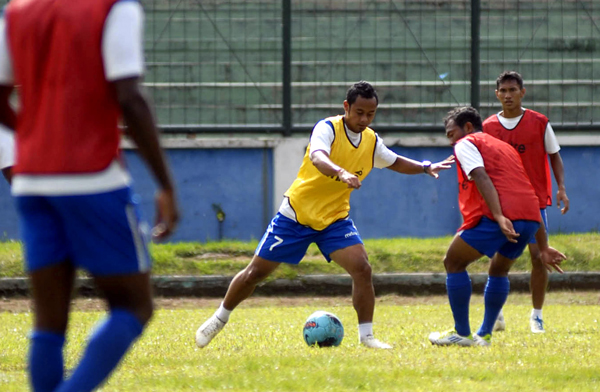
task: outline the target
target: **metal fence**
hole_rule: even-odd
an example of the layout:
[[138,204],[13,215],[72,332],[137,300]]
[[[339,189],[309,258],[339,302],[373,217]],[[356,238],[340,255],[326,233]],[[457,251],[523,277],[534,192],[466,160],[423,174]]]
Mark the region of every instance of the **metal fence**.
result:
[[347,88],[358,80],[369,80],[379,92],[380,105],[374,125],[380,131],[418,131],[440,129],[445,112],[456,105],[478,106],[485,117],[501,109],[494,94],[496,76],[503,70],[516,70],[524,76],[527,91],[523,106],[545,113],[556,129],[600,130],[600,3],[595,0],[196,0],[142,0],[146,13],[145,46],[147,65],[146,84],[154,100],[159,122],[166,130],[186,132],[236,132],[251,131],[289,133],[308,130],[320,118],[340,113]]

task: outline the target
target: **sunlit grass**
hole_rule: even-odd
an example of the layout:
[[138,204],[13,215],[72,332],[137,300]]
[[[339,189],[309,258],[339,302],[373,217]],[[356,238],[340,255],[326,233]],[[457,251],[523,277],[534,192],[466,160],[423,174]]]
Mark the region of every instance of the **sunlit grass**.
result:
[[[153,274],[158,275],[223,275],[232,276],[247,265],[253,255],[257,242],[223,241],[225,242],[197,243],[155,244],[150,248],[154,261]],[[452,237],[419,239],[415,238],[399,238],[366,240],[365,244],[374,273],[407,272],[444,272],[442,260]],[[600,271],[600,251],[597,245],[600,241],[600,233],[586,233],[584,234],[554,235],[550,238],[551,244],[565,253],[570,259],[563,264],[566,271]],[[301,263],[297,266],[284,265],[275,271],[273,278],[292,278],[298,275],[343,273],[342,269],[334,263],[327,263],[314,244],[312,245]],[[19,242],[2,242],[0,246],[0,277],[24,276],[21,250]],[[512,271],[530,271],[529,255],[527,251],[515,263]],[[475,263],[469,268],[470,272],[486,272],[487,262]]]
[[[355,315],[348,298],[314,300],[307,298],[298,306],[277,306],[273,299],[240,306],[225,329],[205,350],[196,348],[193,341],[194,331],[214,310],[215,302],[208,307],[159,310],[146,333],[102,391],[194,391],[199,390],[260,391],[357,391],[597,391],[600,384],[600,347],[598,317],[600,310],[596,293],[550,293],[545,311],[548,332],[543,335],[533,335],[528,331],[529,295],[511,295],[505,310],[508,330],[494,335],[492,348],[433,347],[427,340],[429,332],[452,326],[450,311],[444,297],[378,298],[374,331],[379,338],[394,345],[390,351],[369,350],[358,345]],[[2,312],[0,319],[0,391],[25,391],[26,380],[24,360],[27,348],[26,336],[30,326],[31,314]],[[303,322],[312,312],[319,309],[328,310],[338,315],[344,323],[346,335],[341,347],[325,349],[308,348],[304,343],[301,334]],[[66,364],[73,368],[91,326],[101,317],[101,312],[76,312],[72,318]],[[482,316],[482,299],[478,296],[472,300],[472,325],[477,328]]]

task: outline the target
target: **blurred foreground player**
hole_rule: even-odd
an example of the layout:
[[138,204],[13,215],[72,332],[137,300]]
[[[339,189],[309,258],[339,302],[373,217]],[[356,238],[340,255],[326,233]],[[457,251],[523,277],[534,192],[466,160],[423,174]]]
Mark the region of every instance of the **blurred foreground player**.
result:
[[[538,243],[543,263],[561,272],[560,263],[566,258],[563,254],[548,246],[546,234],[541,221],[538,199],[526,173],[518,153],[508,144],[482,132],[482,120],[477,110],[471,107],[460,107],[450,112],[444,120],[446,135],[455,151],[459,184],[459,206],[463,219],[463,223],[448,249],[444,261],[447,277],[446,283],[449,300],[455,323],[454,329],[444,332],[432,332],[428,339],[435,345],[490,346],[493,326],[507,298],[510,289],[508,273],[515,260],[519,257],[534,235]],[[471,333],[469,318],[469,305],[472,291],[471,280],[465,268],[484,255],[491,259],[484,297],[485,310],[483,323],[475,335]]]
[[[14,84],[19,86],[20,109],[17,116],[16,137],[17,161],[15,165],[12,190],[16,200],[25,252],[26,268],[30,277],[35,314],[27,367],[34,392],[92,391],[105,380],[143,330],[153,311],[149,280],[150,262],[146,244],[146,234],[142,228],[130,186],[131,179],[120,162],[118,121],[122,117],[134,142],[160,185],[156,197],[158,217],[153,233],[159,239],[172,233],[178,219],[173,183],[159,144],[157,133],[148,102],[140,90],[140,78],[143,72],[143,12],[138,1],[96,0],[13,0],[7,5],[0,28],[0,122],[5,123],[12,114],[7,101]],[[106,320],[95,328],[81,359],[69,378],[64,380],[63,349],[75,272],[78,267],[89,272],[107,301],[110,310]]]

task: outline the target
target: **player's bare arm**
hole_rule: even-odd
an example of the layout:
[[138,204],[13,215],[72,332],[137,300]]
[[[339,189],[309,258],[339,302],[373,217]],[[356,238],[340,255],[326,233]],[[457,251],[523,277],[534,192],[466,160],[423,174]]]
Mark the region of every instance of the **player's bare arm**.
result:
[[[562,209],[561,210],[561,214],[565,214],[569,209],[569,200],[567,196],[565,184],[564,167],[563,162],[561,156],[559,152],[549,155],[551,164],[555,179],[557,183],[558,187],[556,198],[557,208]],[[561,208],[561,203],[565,206]]]
[[317,150],[312,153],[310,157],[313,164],[320,172],[327,176],[338,176],[341,181],[347,184],[349,188],[359,189],[362,185],[360,179],[355,175],[347,171],[334,163],[326,152],[321,150]]
[[449,157],[442,161],[435,163],[430,163],[427,161],[423,162],[419,162],[402,156],[398,156],[395,162],[387,168],[402,174],[418,174],[425,173],[437,179],[440,171],[450,169],[452,165],[455,161],[453,156]]
[[156,205],[157,209],[156,224],[153,230],[153,236],[158,239],[163,239],[172,233],[179,219],[179,211],[176,200],[173,181],[165,162],[165,158],[159,144],[158,132],[147,100],[140,88],[140,81],[138,77],[117,80],[113,83],[116,89],[118,102],[123,112],[123,117],[128,129],[128,134],[137,146],[140,153],[149,166],[160,187],[156,197]]
[[504,234],[510,242],[517,243],[516,239],[520,234],[515,232],[512,222],[507,218],[503,214],[498,194],[489,176],[483,167],[478,167],[471,171],[470,175],[477,187],[480,193],[484,199],[494,218],[499,225]]

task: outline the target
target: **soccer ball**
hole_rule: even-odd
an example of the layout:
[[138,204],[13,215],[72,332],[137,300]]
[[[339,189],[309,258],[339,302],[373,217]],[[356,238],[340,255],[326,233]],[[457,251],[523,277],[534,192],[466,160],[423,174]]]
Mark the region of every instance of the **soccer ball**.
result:
[[323,311],[317,311],[309,316],[304,325],[303,332],[303,336],[306,343],[310,346],[328,347],[333,346],[339,346],[343,340],[344,334],[344,328],[339,318],[331,313]]

